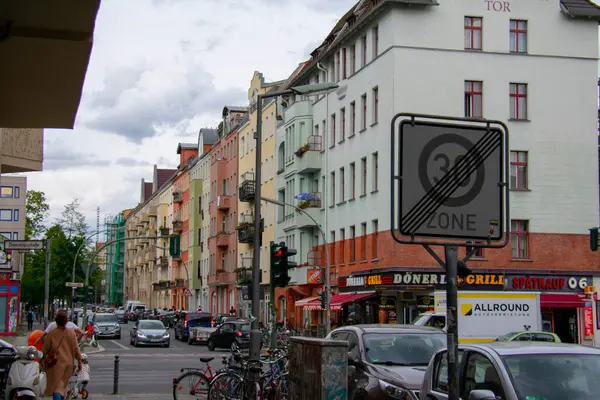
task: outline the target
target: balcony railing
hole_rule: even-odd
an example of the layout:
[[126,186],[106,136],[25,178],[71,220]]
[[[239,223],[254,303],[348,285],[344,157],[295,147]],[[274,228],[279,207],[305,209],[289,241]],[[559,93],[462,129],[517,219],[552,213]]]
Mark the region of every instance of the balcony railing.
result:
[[157,265],[161,267],[168,267],[168,258],[164,256],[160,256],[158,260]]
[[236,282],[236,274],[233,272],[218,272],[208,276],[208,286],[218,286],[227,285]]
[[228,210],[230,207],[231,200],[231,196],[227,195],[221,195],[217,197],[217,208],[220,210]]
[[238,242],[241,243],[254,243],[255,233],[254,225],[251,223],[246,222],[241,224],[235,229],[237,229],[238,237]]
[[183,202],[183,196],[181,191],[180,190],[177,190],[173,191],[173,202],[178,203]]
[[162,226],[159,230],[159,232],[160,236],[164,237],[168,237],[170,233],[169,230],[169,228],[163,227]]
[[241,202],[250,202],[255,200],[255,180],[246,180],[239,186],[238,193],[238,197]]
[[171,287],[171,282],[169,281],[163,281],[159,282],[159,287],[161,290],[170,289]]
[[238,268],[233,272],[236,272],[236,281],[237,285],[241,285],[246,284],[251,282],[252,278],[252,272],[251,268],[247,268],[241,267],[243,268]]
[[184,288],[186,287],[186,283],[184,279],[176,279],[175,282],[175,287],[178,288]]
[[177,232],[181,232],[182,230],[182,221],[178,219],[173,219],[172,225],[173,231]]
[[228,247],[229,245],[229,233],[227,232],[218,232],[215,238],[217,247]]
[[321,202],[321,192],[304,192],[296,195],[295,198],[299,201],[297,205],[300,209],[313,208],[321,208],[322,203]]
[[156,291],[160,290],[161,288],[161,287],[160,283],[153,283],[152,286],[153,290]]

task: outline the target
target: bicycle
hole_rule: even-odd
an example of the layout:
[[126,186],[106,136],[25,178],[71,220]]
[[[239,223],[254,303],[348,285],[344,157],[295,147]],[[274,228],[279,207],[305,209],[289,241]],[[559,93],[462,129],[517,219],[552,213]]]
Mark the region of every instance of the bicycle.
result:
[[[173,396],[174,400],[181,400],[190,398],[188,397],[184,397],[185,393],[182,383],[187,377],[190,382],[190,389],[186,391],[192,398],[197,399],[201,396],[207,396],[209,391],[209,383],[217,376],[220,371],[218,370],[214,373],[209,363],[214,360],[215,357],[200,357],[200,361],[206,364],[206,368],[182,368],[181,373],[177,378],[173,378]],[[223,357],[223,363],[227,365],[226,357]]]

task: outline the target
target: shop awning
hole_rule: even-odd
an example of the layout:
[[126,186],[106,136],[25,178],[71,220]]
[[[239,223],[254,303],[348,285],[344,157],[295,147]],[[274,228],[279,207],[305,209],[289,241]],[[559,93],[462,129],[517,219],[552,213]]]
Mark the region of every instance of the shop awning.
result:
[[[343,305],[361,300],[371,296],[375,294],[375,291],[368,292],[361,292],[347,293],[337,294],[331,297],[331,306],[331,311],[337,311],[341,310]],[[313,311],[318,310],[322,310],[320,298],[318,298],[311,302],[306,304],[303,309]]]
[[299,300],[295,302],[295,306],[298,307],[304,306],[307,304],[319,299],[319,297],[317,296],[312,296],[314,297],[309,297]]
[[541,293],[540,299],[541,307],[554,308],[584,308],[587,301],[577,294],[568,294],[546,293]]

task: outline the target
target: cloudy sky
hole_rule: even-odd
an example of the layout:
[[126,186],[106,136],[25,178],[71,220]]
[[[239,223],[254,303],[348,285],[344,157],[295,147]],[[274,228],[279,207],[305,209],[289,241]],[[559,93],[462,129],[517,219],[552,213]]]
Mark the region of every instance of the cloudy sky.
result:
[[196,142],[199,128],[217,126],[223,105],[246,105],[250,80],[255,70],[262,72],[268,81],[285,79],[323,39],[336,22],[356,1],[350,0],[103,0],[97,19],[93,52],[89,65],[82,101],[74,130],[45,130],[45,171],[28,174],[29,189],[43,190],[48,197],[53,218],[59,214],[65,204],[78,197],[89,223],[95,224],[96,207],[100,207],[101,216],[136,206],[139,200],[141,178],[152,179],[153,165],[174,168],[178,162],[176,151],[177,143],[184,141]]

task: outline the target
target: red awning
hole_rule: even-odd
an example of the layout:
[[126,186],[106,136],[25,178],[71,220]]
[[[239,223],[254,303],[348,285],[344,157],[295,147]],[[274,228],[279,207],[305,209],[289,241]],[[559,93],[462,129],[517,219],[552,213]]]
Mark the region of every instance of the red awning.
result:
[[[352,303],[371,296],[375,294],[374,290],[369,292],[361,292],[347,293],[337,294],[331,297],[330,308],[333,311],[337,311],[341,310],[344,304]],[[304,305],[303,310],[322,310],[321,305],[320,299],[316,299]]]
[[547,293],[542,293],[540,297],[541,307],[556,308],[581,308],[585,307],[586,300],[577,294],[569,294]]

